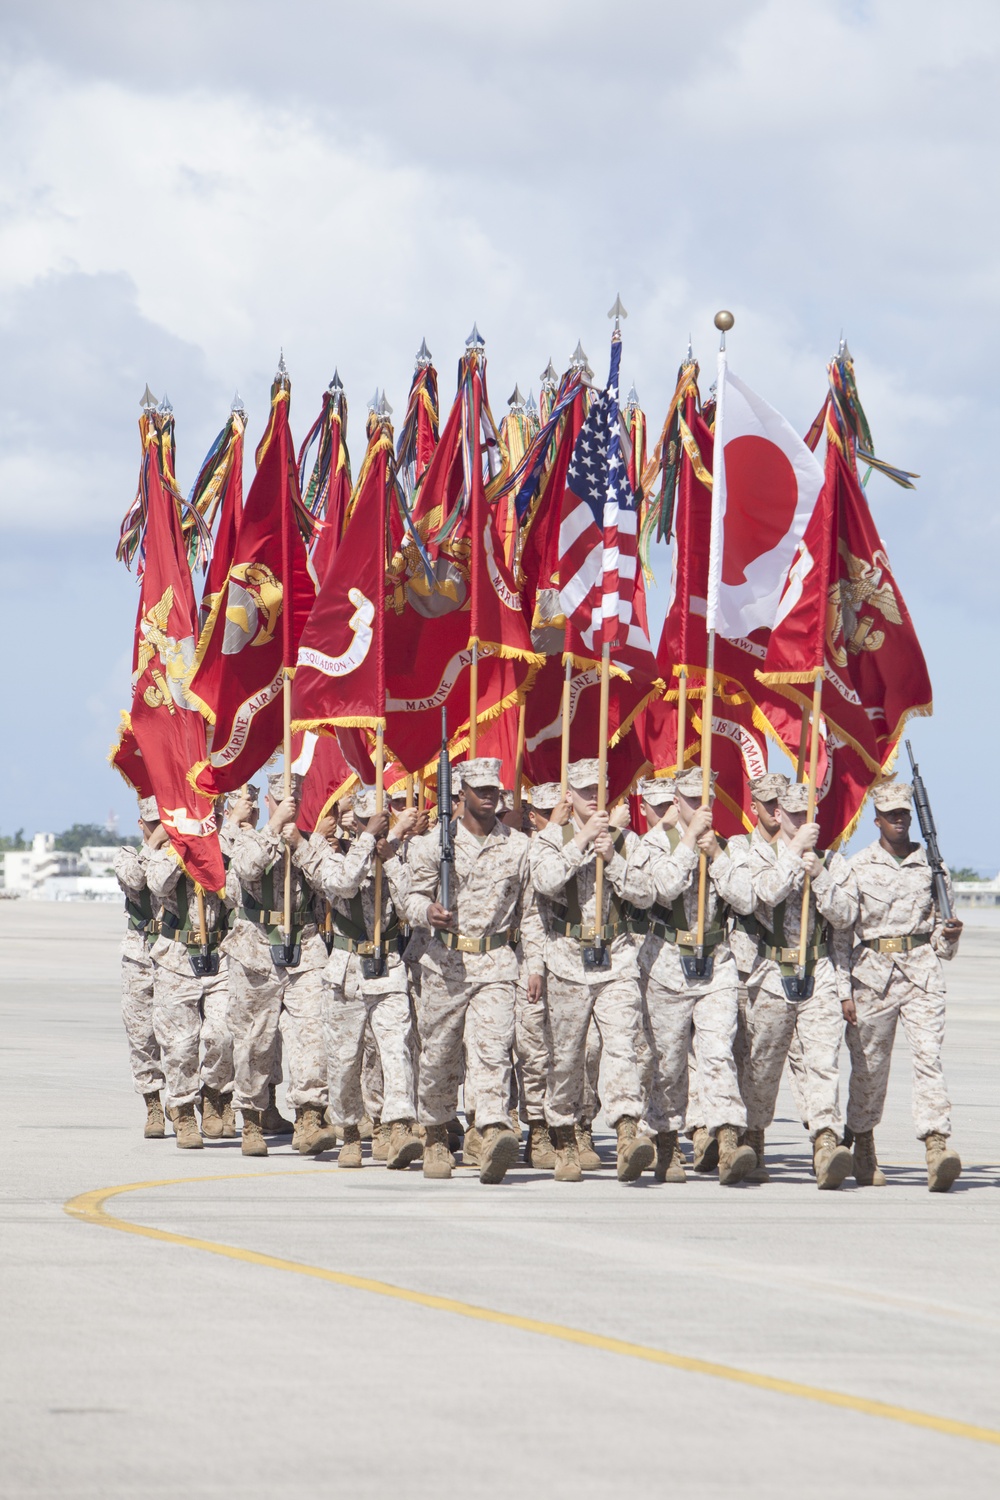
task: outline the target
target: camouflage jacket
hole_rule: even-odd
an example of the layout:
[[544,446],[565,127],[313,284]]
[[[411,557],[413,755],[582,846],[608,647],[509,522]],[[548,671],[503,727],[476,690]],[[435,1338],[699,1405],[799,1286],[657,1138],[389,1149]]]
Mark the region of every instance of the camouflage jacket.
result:
[[151,962],[149,954],[151,935],[142,924],[154,921],[158,913],[158,907],[148,889],[146,869],[149,856],[148,847],[145,843],[137,849],[130,845],[123,846],[117,851],[114,862],[114,873],[125,897],[127,924],[121,947],[121,956],[147,967]]
[[[670,918],[665,925],[680,928],[673,918],[683,915],[685,931],[696,932],[698,919],[699,853],[678,840],[674,848],[661,824],[644,835],[632,862],[653,888],[655,907]],[[705,908],[705,934],[722,931],[729,909],[744,914],[751,912],[753,900],[745,851],[738,847],[731,852],[727,846],[709,863]],[[681,967],[681,953],[676,944],[650,931],[639,950],[639,962],[644,971],[667,988],[684,990],[689,986]],[[727,939],[724,935],[711,949],[714,960],[712,982],[738,982]]]
[[[184,873],[175,853],[168,844],[149,854],[147,865],[147,881],[152,895],[161,907],[161,930],[150,950],[154,963],[175,973],[188,975],[192,973],[189,957],[192,951],[197,951],[198,923],[197,896],[194,883]],[[206,928],[211,949],[221,951],[221,944],[228,928],[229,908],[214,892],[206,892],[204,896]],[[182,941],[180,934],[189,928],[189,942]],[[179,934],[171,936],[171,926]]]
[[[816,986],[833,982],[840,1000],[851,998],[850,969],[851,931],[858,915],[858,891],[854,875],[843,856],[833,851],[825,853],[823,867],[811,880],[807,935],[807,946],[816,944],[818,922],[829,924],[828,953],[814,962]],[[755,901],[755,914],[764,931],[764,941],[771,946],[797,947],[800,936],[805,868],[804,861],[779,837],[772,846],[762,843],[749,851],[749,866]],[[775,995],[781,994],[781,973],[778,962],[765,958],[754,979],[762,988]],[[776,923],[783,905],[783,932],[776,931]]]
[[[878,841],[855,853],[849,863],[857,883],[860,907],[853,933],[852,976],[855,985],[882,994],[895,974],[903,974],[913,985],[931,992],[945,992],[940,959],[950,960],[957,954],[958,942],[945,937],[942,919],[933,899],[932,873],[923,846],[919,846],[899,863]],[[905,953],[879,953],[865,946],[865,940],[911,936],[925,933],[931,940]],[[949,894],[952,884],[946,872]]]
[[[323,840],[311,839],[302,863],[302,869],[311,886],[330,906],[335,932],[355,940],[370,941],[374,938],[376,839],[364,831],[344,850]],[[405,869],[395,857],[383,863],[381,911],[387,973],[379,979],[362,979],[366,994],[407,992],[407,978],[395,939],[399,903],[408,885]],[[324,980],[334,986],[342,986],[350,968],[362,970],[358,953],[334,946],[325,967]]]
[[251,897],[252,909],[283,913],[284,902],[286,846],[280,835],[265,827],[258,830],[246,823],[240,827],[233,844],[226,894],[238,883],[239,891],[236,919],[221,950],[250,972],[261,974],[295,973],[325,967],[328,956],[319,928],[323,913],[315,892],[303,871],[310,858],[314,843],[325,848],[325,841],[317,834],[302,840],[291,853],[293,941],[302,944],[298,966],[279,969],[271,956],[270,924],[251,920],[246,897]]
[[[611,967],[591,970],[584,967],[583,951],[593,943],[558,930],[557,924],[575,923],[592,930],[597,924],[596,891],[596,854],[592,844],[582,851],[574,839],[579,827],[575,821],[567,825],[569,837],[562,826],[549,824],[531,839],[531,873],[545,936],[545,968],[564,979],[590,985],[604,983],[610,979],[638,978],[635,941],[630,931],[620,932],[607,944]],[[648,906],[653,898],[651,881],[632,862],[639,842],[637,834],[628,829],[622,833],[611,859],[605,861],[601,917],[602,929],[628,918],[627,905]],[[575,880],[576,901],[571,901],[570,885]]]

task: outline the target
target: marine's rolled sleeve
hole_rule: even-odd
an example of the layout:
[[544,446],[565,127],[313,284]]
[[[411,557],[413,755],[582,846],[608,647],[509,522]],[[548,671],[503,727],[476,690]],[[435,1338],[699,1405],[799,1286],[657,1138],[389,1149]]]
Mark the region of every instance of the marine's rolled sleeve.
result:
[[182,868],[171,846],[163,846],[152,853],[149,858],[146,870],[146,878],[148,887],[153,896],[161,902],[174,890],[182,876]]

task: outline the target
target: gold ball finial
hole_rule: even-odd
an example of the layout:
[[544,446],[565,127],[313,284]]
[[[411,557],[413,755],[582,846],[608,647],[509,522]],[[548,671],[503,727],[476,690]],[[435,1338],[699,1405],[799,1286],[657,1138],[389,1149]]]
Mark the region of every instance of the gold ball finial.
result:
[[726,332],[732,329],[735,321],[734,316],[729,310],[720,310],[714,317],[714,326],[722,332]]

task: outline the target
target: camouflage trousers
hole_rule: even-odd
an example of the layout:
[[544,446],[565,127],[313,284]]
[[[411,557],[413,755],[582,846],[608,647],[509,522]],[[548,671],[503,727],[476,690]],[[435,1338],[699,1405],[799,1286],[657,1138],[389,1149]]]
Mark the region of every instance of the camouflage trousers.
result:
[[380,1041],[373,1028],[370,1016],[367,1016],[363,1033],[363,1051],[360,1083],[364,1114],[374,1122],[380,1121],[383,1115],[385,1088],[385,1081],[380,1048]]
[[855,1133],[872,1130],[880,1123],[884,1107],[897,1022],[901,1022],[913,1056],[912,1109],[917,1138],[923,1140],[930,1132],[951,1135],[950,1105],[941,1060],[945,1023],[945,993],[931,993],[913,984],[901,974],[894,974],[882,995],[855,985],[853,994],[858,1018],[857,1026],[847,1025],[846,1035],[851,1061],[851,1074],[846,1124]]
[[426,1125],[444,1125],[455,1116],[464,1071],[478,1129],[493,1124],[510,1125],[509,1108],[512,1080],[511,1052],[514,1036],[515,983],[510,981],[467,982],[461,969],[453,973],[441,973],[426,966],[421,975],[420,993],[413,999],[420,1044],[417,1092],[419,1122]]
[[[603,1048],[601,1033],[592,1015],[587,1032],[584,1063],[583,1091],[580,1123],[590,1127],[602,1109],[599,1088],[601,1060]],[[651,1062],[652,1054],[647,1045],[645,1056]]]
[[545,1097],[551,1063],[551,1041],[545,997],[535,1004],[529,1001],[526,989],[520,985],[516,987],[514,1050],[519,1099],[519,1112],[524,1122],[543,1122]]
[[[337,1125],[358,1125],[365,1114],[385,1122],[412,1121],[416,1115],[412,1058],[412,1029],[408,995],[400,992],[367,995],[349,969],[344,987],[324,985],[323,1016],[327,1055],[330,1116]],[[369,1035],[376,1050],[379,1088],[377,1106],[371,1096],[365,1097],[364,1072]]]
[[[741,983],[738,990],[737,1022],[732,1051],[740,1096],[746,1105],[746,1076],[750,1053],[750,1045],[748,1027],[748,994],[745,986]],[[686,1115],[685,1131],[690,1136],[697,1128],[706,1128],[705,1110],[701,1096],[698,1059],[698,1035],[695,1027],[689,1044],[688,1059],[688,1101]]]
[[803,1124],[808,1124],[809,1120],[806,1081],[806,1073],[802,1047],[798,1030],[793,1033],[789,1046],[787,1057],[788,1078],[789,1088],[796,1111]]
[[128,957],[122,957],[122,1016],[128,1044],[130,1065],[135,1091],[141,1095],[160,1092],[165,1083],[160,1051],[153,1029],[153,966],[150,960],[140,964]]
[[652,1131],[681,1130],[689,1118],[689,1053],[692,1049],[697,1068],[699,1120],[690,1122],[713,1131],[726,1124],[742,1127],[746,1125],[746,1112],[739,1088],[733,1054],[738,1014],[737,984],[721,982],[718,974],[710,985],[690,986],[679,992],[644,974],[644,995],[654,1056],[652,1076],[644,1117]]
[[233,1039],[227,1024],[227,1001],[229,977],[226,959],[222,959],[217,975],[199,978],[193,974],[180,974],[154,963],[152,1017],[154,1034],[159,1047],[166,1087],[165,1102],[168,1107],[176,1107],[197,1100],[203,1084],[226,1094],[232,1091],[234,1076]]
[[637,1035],[641,1028],[641,999],[638,981],[624,978],[593,984],[573,981],[550,972],[547,978],[548,1005],[552,1043],[552,1066],[545,1106],[545,1119],[551,1127],[568,1126],[584,1119],[587,1040],[592,1018],[600,1033],[604,1091],[603,1106],[605,1115],[612,1128],[626,1115],[638,1119],[642,1113],[642,1089],[636,1051]]
[[322,969],[287,971],[276,968],[264,974],[249,970],[231,957],[228,1020],[234,1043],[235,1084],[233,1102],[236,1109],[264,1110],[268,1103],[268,1084],[273,1081],[279,1020],[282,1034],[281,1052],[287,1069],[287,1106],[297,1109],[309,1104],[327,1106],[326,1052],[323,1029]]
[[804,1114],[813,1141],[820,1130],[831,1129],[839,1138],[844,1128],[839,1098],[839,1057],[843,1025],[841,1005],[834,977],[819,971],[811,998],[793,1005],[782,996],[758,989],[749,1014],[751,1050],[749,1067],[744,1083],[748,1127],[765,1131],[773,1121],[782,1072],[793,1038],[798,1040],[802,1067],[801,1085]]

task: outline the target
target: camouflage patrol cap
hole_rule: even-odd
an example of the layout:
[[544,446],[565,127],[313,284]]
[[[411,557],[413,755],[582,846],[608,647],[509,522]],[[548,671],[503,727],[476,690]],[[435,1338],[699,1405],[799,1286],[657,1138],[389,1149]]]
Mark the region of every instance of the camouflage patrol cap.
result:
[[872,794],[873,803],[877,811],[884,812],[901,809],[912,810],[913,790],[910,784],[889,780],[876,787]]
[[807,783],[788,783],[779,793],[777,799],[779,805],[784,811],[792,813],[808,811],[809,789]]
[[498,758],[480,757],[462,762],[457,769],[462,785],[477,789],[488,787],[502,788],[501,762]]
[[600,778],[598,758],[587,758],[571,762],[568,767],[568,785],[577,790],[598,785]]
[[139,816],[144,822],[151,823],[160,821],[160,817],[156,797],[146,797],[138,799],[138,808]]
[[558,782],[539,783],[531,788],[529,794],[532,807],[538,811],[551,811],[561,799],[561,786]]
[[[689,799],[696,799],[701,797],[703,788],[703,772],[701,767],[694,766],[686,769],[679,773],[674,779],[675,792],[680,794]],[[714,798],[717,775],[713,770],[710,774],[711,789],[709,797]]]
[[360,787],[353,793],[352,804],[353,810],[358,818],[366,820],[375,816],[376,812],[376,789],[372,787]]
[[[268,794],[274,802],[279,803],[284,799],[284,771],[277,771],[268,774]],[[291,796],[298,802],[301,798],[304,776],[300,773],[293,772],[290,777],[291,785]]]
[[637,789],[638,795],[644,800],[654,806],[675,801],[675,788],[674,779],[669,777],[651,777],[640,780]]
[[243,786],[235,789],[226,795],[226,809],[231,810],[243,797],[248,797],[253,807],[257,807],[259,803],[259,788],[250,782]]
[[768,773],[749,780],[748,785],[752,796],[756,801],[767,802],[779,798],[783,790],[789,786],[789,778],[781,773]]

